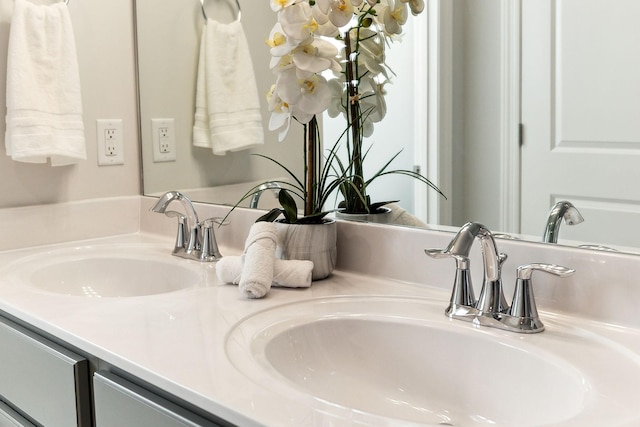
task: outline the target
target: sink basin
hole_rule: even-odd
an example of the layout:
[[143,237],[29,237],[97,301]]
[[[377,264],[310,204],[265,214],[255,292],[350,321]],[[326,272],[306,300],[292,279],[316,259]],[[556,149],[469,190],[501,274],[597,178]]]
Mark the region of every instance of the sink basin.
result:
[[88,247],[53,251],[33,257],[24,258],[10,266],[9,270],[27,284],[41,291],[71,296],[94,297],[134,297],[168,293],[192,287],[200,283],[202,274],[199,268],[190,262],[171,257],[168,252],[154,253],[153,249],[136,246],[121,245],[116,247]]
[[263,311],[242,321],[233,329],[226,343],[228,357],[239,371],[285,395],[297,395],[301,401],[313,399],[316,410],[345,422],[332,421],[332,425],[350,425],[355,416],[363,425],[498,426],[522,427],[545,426],[627,425],[617,424],[633,417],[635,383],[640,380],[640,359],[596,335],[578,328],[547,320],[548,332],[526,336],[474,326],[464,322],[451,321],[443,315],[442,303],[435,304],[427,300],[386,297],[336,297],[291,304]]

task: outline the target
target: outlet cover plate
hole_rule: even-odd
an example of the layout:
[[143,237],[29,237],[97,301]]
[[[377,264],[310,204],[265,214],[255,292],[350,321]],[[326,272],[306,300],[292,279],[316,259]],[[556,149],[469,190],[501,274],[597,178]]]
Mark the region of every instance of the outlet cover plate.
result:
[[104,166],[113,165],[120,165],[124,164],[123,124],[121,119],[98,119],[96,127],[97,131],[98,165]]
[[169,162],[176,161],[175,127],[175,120],[172,118],[153,118],[151,121],[153,148],[153,162]]

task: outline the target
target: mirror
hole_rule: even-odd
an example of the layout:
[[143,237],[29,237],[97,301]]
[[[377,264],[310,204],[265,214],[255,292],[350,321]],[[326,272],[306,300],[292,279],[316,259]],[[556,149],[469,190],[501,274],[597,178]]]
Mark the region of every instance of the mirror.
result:
[[[587,184],[595,193],[579,195],[566,188],[550,190],[543,196],[531,196],[520,188],[516,193],[521,200],[509,200],[507,204],[517,204],[518,217],[507,224],[500,209],[505,206],[504,177],[504,158],[498,145],[504,122],[513,119],[505,118],[504,79],[504,59],[506,22],[516,23],[523,30],[522,75],[524,79],[536,74],[545,75],[527,49],[531,3],[541,4],[548,16],[563,16],[562,26],[545,29],[556,37],[558,52],[580,59],[576,46],[582,46],[579,37],[603,36],[604,31],[587,31],[579,22],[599,22],[597,11],[588,16],[578,2],[504,2],[496,0],[457,0],[440,3],[450,19],[441,46],[450,46],[450,138],[444,143],[451,152],[447,179],[435,180],[447,196],[443,226],[458,226],[469,220],[479,220],[490,228],[540,242],[549,208],[555,200],[573,199],[585,218],[585,223],[572,227],[562,226],[560,244],[600,244],[627,251],[640,251],[640,238],[619,244],[607,240],[609,233],[608,209],[622,206],[614,222],[640,219],[640,201],[612,194],[608,197],[596,196],[596,185]],[[301,175],[301,126],[294,126],[284,143],[277,142],[277,135],[265,129],[265,144],[260,148],[217,156],[191,144],[199,41],[204,20],[199,0],[135,0],[136,7],[142,149],[145,195],[156,195],[171,189],[181,189],[198,201],[226,204],[236,203],[239,193],[254,183],[282,176],[282,170],[252,153],[275,157]],[[566,56],[557,56],[558,63],[544,63],[555,81],[553,102],[544,108],[552,110],[554,131],[567,133],[568,144],[560,145],[560,151],[582,156],[577,150],[592,151],[604,150],[588,138],[597,132],[590,128],[589,137],[577,136],[581,143],[575,144],[571,129],[582,129],[584,120],[572,128],[568,126],[581,117],[568,108],[579,103],[580,88],[558,84],[575,81]],[[263,43],[276,19],[267,2],[243,2],[242,24],[249,43],[260,99],[264,123],[268,122],[266,101],[262,96],[274,81],[268,69],[269,53]],[[402,42],[389,49],[390,64],[398,76],[388,92],[396,91],[397,100],[388,99],[388,109],[403,114],[411,103],[407,99],[420,78],[412,73],[417,50],[428,48],[418,36],[407,34]],[[173,119],[175,128],[176,162],[153,162],[151,119]],[[224,22],[233,20],[236,12],[234,0],[205,0],[208,17]],[[640,132],[634,127],[606,149],[625,150],[636,158]],[[406,126],[386,118],[376,129],[376,138],[388,131],[389,140],[399,141],[397,132]],[[638,8],[633,0],[620,1],[615,16],[636,16],[624,8]],[[410,149],[403,151],[400,167],[413,167],[415,154]],[[518,152],[515,164],[527,177],[532,176],[530,164],[523,159],[521,165]],[[426,13],[414,19],[433,29],[434,15]],[[608,182],[607,174],[598,176],[605,188],[618,188],[621,181]],[[406,180],[389,182],[390,191],[410,187]],[[524,148],[535,139],[525,122]],[[516,120],[530,113],[523,101],[521,115],[518,104]],[[541,207],[529,207],[529,199],[541,199]],[[603,55],[608,44],[606,39],[599,41]],[[638,112],[637,101],[624,107]],[[606,0],[595,0],[599,7],[609,7]],[[619,37],[616,42],[620,52],[631,51],[622,47]],[[260,208],[270,208],[269,202],[261,199]],[[408,23],[406,27],[408,33],[419,24]],[[598,95],[598,87],[591,87],[588,93]],[[527,91],[523,80],[522,95],[532,94]],[[591,39],[585,45],[593,46],[596,41]],[[639,91],[637,82],[630,92]],[[420,112],[412,111],[412,117],[420,116]],[[582,117],[592,117],[593,113],[586,112]],[[629,35],[625,42],[632,43],[633,38]],[[614,82],[616,73],[607,76]],[[539,165],[533,169],[545,172]],[[582,179],[570,177],[567,182]]]
[[[205,21],[203,7],[198,0],[135,0],[138,62],[143,181],[145,195],[159,195],[171,189],[182,190],[194,200],[224,204],[233,204],[256,183],[275,178],[284,178],[283,171],[274,164],[253,154],[274,157],[298,175],[302,174],[302,145],[298,143],[302,137],[302,127],[293,127],[286,141],[278,142],[276,133],[264,131],[264,145],[257,148],[234,152],[221,156],[214,155],[210,148],[195,147],[192,143],[192,136],[200,39]],[[261,19],[272,14],[268,2],[252,2],[242,13],[242,19],[255,74],[263,122],[267,124],[268,116],[265,95],[272,83],[272,76],[265,64],[269,62],[269,52],[263,45],[272,25],[271,20]],[[234,0],[206,0],[204,10],[209,18],[227,24],[236,19],[238,11]],[[154,138],[159,139],[158,130],[160,126],[167,129],[175,144],[175,161],[154,160]],[[260,208],[275,202],[274,197],[266,193],[261,199]],[[153,127],[154,120],[159,120],[159,127]]]

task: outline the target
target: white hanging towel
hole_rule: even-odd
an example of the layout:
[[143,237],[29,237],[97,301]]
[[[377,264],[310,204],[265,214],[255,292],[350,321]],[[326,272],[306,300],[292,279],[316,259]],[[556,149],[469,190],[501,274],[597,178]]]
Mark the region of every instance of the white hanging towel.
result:
[[73,30],[67,6],[62,2],[49,5],[36,5],[24,0],[15,0],[8,45],[6,102],[7,106],[5,143],[6,153],[18,162],[45,163],[50,157],[52,166],[68,165],[86,159],[86,153],[78,63]]
[[193,133],[193,144],[198,147],[210,148],[217,155],[223,155],[227,152],[247,149],[264,144],[264,134],[256,81],[245,33],[239,20],[226,24],[209,19],[203,29],[201,41],[196,94],[196,106]]

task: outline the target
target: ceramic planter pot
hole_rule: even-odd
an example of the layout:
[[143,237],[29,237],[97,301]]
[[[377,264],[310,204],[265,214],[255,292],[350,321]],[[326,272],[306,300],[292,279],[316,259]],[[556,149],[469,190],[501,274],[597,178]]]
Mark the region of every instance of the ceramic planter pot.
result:
[[314,264],[312,275],[312,280],[319,280],[328,277],[332,272],[335,267],[337,259],[337,223],[333,220],[327,220],[321,224],[292,224],[276,222],[279,242],[276,251],[276,257],[283,259],[311,260]]

